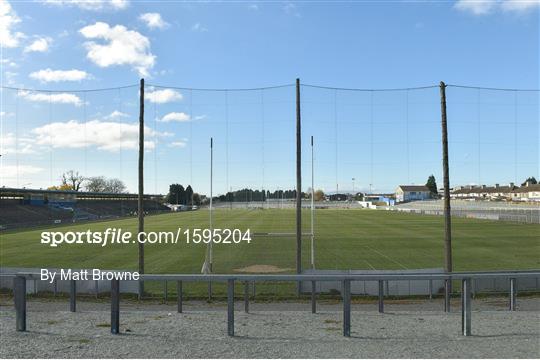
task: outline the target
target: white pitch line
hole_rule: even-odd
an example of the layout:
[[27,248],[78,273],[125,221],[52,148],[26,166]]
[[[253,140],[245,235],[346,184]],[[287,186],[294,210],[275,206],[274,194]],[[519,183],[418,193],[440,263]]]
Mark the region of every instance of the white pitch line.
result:
[[367,245],[363,245],[365,246],[374,252],[375,252],[381,256],[382,256],[395,263],[403,268],[403,269],[408,270],[408,268],[401,263],[397,261],[396,261],[384,254],[375,249],[374,249]]
[[364,261],[368,264],[369,268],[370,266],[372,270],[378,270],[373,266],[372,265],[372,264],[368,262],[368,261],[364,259]]

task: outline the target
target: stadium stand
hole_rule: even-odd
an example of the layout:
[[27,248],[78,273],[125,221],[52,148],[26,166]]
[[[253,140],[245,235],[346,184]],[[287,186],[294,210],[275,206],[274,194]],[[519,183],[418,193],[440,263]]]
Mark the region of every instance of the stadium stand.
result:
[[[73,222],[86,221],[132,216],[137,215],[138,203],[136,194],[116,194],[50,190],[21,189],[9,188],[0,188],[0,230],[58,224]],[[163,205],[163,197],[159,195],[144,195],[143,204],[146,214],[152,214],[170,211],[168,207]]]

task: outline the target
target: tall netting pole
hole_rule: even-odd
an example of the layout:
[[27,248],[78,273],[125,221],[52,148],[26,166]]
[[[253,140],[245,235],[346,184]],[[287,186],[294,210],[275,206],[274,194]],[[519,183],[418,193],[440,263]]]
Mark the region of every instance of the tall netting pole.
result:
[[314,143],[313,136],[311,136],[311,268],[315,270],[315,263],[314,240],[314,192],[315,194],[314,185]]
[[[213,137],[210,140],[210,192],[209,215],[209,227],[212,235],[213,231],[213,217],[212,219],[213,211]],[[212,273],[213,260],[213,256],[212,241],[208,242],[208,256],[206,272]],[[208,299],[211,300],[212,296],[212,284],[210,281],[208,284]]]
[[[451,219],[450,196],[449,168],[448,151],[448,136],[447,123],[446,100],[446,87],[445,83],[441,81],[440,84],[441,108],[442,145],[443,165],[444,202],[444,228],[445,232],[444,239],[444,270],[448,273],[452,272],[452,257],[451,234]],[[451,282],[447,280],[445,283],[445,311],[450,312],[450,307],[449,296],[451,292]]]
[[[138,169],[138,233],[144,232],[144,208],[143,204],[144,186],[144,79],[140,79],[140,102],[139,125],[139,146]],[[139,274],[144,274],[144,244],[139,241],[138,248],[138,268]],[[139,289],[138,293],[139,299],[142,299],[144,292],[144,281],[139,281]]]
[[[296,270],[299,275],[302,271],[301,256],[302,236],[301,213],[302,203],[301,205],[302,197],[301,172],[301,121],[300,98],[300,80],[298,77],[296,80],[296,240],[297,244],[296,255]],[[299,281],[298,286],[298,295],[300,292],[301,284]]]

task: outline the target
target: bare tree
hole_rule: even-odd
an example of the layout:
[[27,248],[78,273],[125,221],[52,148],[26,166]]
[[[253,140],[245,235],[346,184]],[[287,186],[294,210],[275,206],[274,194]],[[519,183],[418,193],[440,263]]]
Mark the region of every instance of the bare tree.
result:
[[94,177],[88,178],[85,185],[85,189],[90,192],[111,193],[122,193],[126,192],[126,187],[124,183],[120,180],[115,178],[109,179],[102,176],[97,176],[99,177]]
[[126,188],[125,184],[119,179],[113,178],[112,179],[108,179],[106,182],[106,192],[113,193],[122,193],[126,192]]
[[101,176],[97,176],[99,177],[92,177],[88,178],[86,184],[85,182],[85,187],[86,191],[91,192],[105,192],[106,185],[106,181],[105,177]]
[[62,175],[62,185],[65,186],[69,186],[72,190],[77,191],[79,191],[83,182],[86,179],[81,175],[80,175],[78,171],[70,170],[69,170]]

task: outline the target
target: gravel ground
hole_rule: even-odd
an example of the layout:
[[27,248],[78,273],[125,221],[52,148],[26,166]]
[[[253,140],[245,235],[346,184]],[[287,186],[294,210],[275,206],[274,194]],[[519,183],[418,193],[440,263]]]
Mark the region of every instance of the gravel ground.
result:
[[142,357],[159,358],[232,358],[412,358],[540,358],[540,299],[531,297],[518,299],[519,311],[513,312],[506,311],[507,298],[476,299],[473,303],[472,337],[461,337],[461,316],[458,299],[454,304],[454,312],[447,314],[441,312],[442,302],[438,300],[394,301],[385,303],[386,314],[377,314],[375,302],[352,304],[352,338],[343,338],[341,304],[334,302],[325,302],[319,305],[319,313],[311,315],[309,303],[252,303],[249,314],[242,313],[242,303],[238,302],[235,317],[235,338],[226,336],[226,316],[225,305],[221,303],[209,304],[198,302],[187,302],[184,314],[177,314],[173,305],[123,301],[121,307],[121,335],[110,335],[110,305],[106,302],[78,301],[78,313],[67,312],[67,300],[32,299],[28,301],[27,327],[29,331],[25,333],[14,332],[15,315],[10,298],[0,298],[0,357],[81,358],[138,358]]

